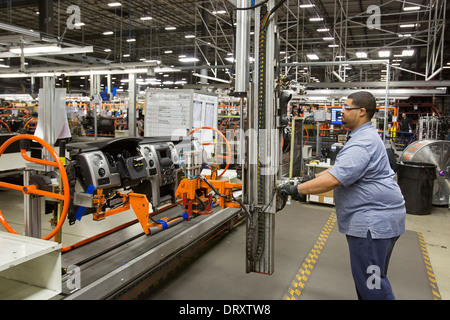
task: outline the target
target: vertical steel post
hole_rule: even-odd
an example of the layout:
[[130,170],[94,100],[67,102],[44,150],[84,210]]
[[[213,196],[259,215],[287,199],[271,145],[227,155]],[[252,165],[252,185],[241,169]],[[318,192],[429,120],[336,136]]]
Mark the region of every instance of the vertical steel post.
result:
[[[54,130],[56,121],[53,110],[55,103],[55,81],[54,77],[44,77],[42,80],[43,87],[40,93],[39,100],[39,115],[41,123],[46,124],[42,126],[42,139],[52,144],[56,142],[56,138]],[[24,195],[24,235],[37,238],[41,238],[41,196],[31,195]],[[23,181],[24,185],[30,185],[29,178],[36,168],[34,164],[27,164],[27,168],[23,173]],[[51,156],[44,147],[42,150],[42,159],[49,160]]]
[[129,94],[128,111],[127,116],[128,114],[128,130],[129,136],[135,137],[136,135],[136,115],[137,95],[137,91],[136,74],[134,73],[130,73],[129,76]]
[[[100,92],[100,75],[94,75],[92,72],[90,76],[90,80],[91,105],[90,105],[93,111],[94,123],[94,140],[97,140],[98,129],[97,126],[97,100],[101,98],[99,98]],[[100,102],[100,106],[101,108],[101,104]]]
[[[37,238],[41,238],[41,197],[34,195],[24,195],[24,235],[27,236]],[[23,173],[23,181],[24,185],[29,185],[29,176],[32,171],[27,169]]]
[[[245,157],[244,153],[245,147],[244,134],[245,130],[244,115],[244,98],[248,97],[249,83],[249,77],[250,33],[250,12],[247,10],[237,10],[236,17],[237,21],[236,34],[236,47],[235,51],[236,67],[235,72],[236,76],[235,87],[235,96],[240,97],[240,121],[238,154],[239,156],[238,160],[240,165],[242,165],[242,173],[246,169],[244,165],[245,161]],[[250,0],[237,0],[237,8],[242,8],[250,6]],[[247,98],[247,109],[249,108]],[[245,191],[243,185],[243,194]]]
[[[236,70],[235,93],[242,93],[246,95],[248,89],[249,77],[249,64],[250,32],[250,10],[237,10],[236,44]],[[242,8],[250,6],[250,0],[237,0],[237,8]]]
[[[274,273],[274,241],[276,201],[271,201],[274,196],[273,192],[279,172],[279,158],[281,154],[280,141],[281,132],[278,128],[279,121],[278,114],[278,102],[275,83],[279,73],[278,66],[277,45],[276,14],[274,11],[261,30],[255,29],[255,62],[254,82],[256,87],[253,95],[255,100],[248,104],[250,132],[248,135],[252,142],[248,147],[249,172],[245,180],[249,189],[248,200],[250,216],[247,223],[247,272],[270,274]],[[261,8],[256,8],[255,13],[255,25],[259,26]],[[267,7],[268,12],[275,4],[275,0],[269,0]]]

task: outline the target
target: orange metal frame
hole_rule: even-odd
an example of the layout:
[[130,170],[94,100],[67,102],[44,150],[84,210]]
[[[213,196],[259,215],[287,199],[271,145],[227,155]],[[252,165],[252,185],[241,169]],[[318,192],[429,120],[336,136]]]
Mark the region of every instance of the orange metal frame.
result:
[[[212,199],[212,194],[207,198],[202,196],[199,201],[197,197],[196,191],[200,189],[205,189],[207,195],[212,189],[206,182],[199,178],[195,179],[187,179],[181,180],[175,193],[175,197],[183,199],[183,205],[187,208],[189,217],[194,213],[201,214],[207,214],[211,213]],[[236,183],[230,183],[229,180],[207,180],[220,194],[228,196],[227,198],[223,197],[219,197],[218,205],[223,209],[227,207],[233,207],[237,208],[241,206],[237,203],[233,202],[232,195],[233,189],[242,189],[242,184]],[[207,204],[206,210],[202,211],[193,208],[194,205],[199,205],[201,201]]]
[[[138,221],[146,234],[150,234],[150,228],[155,227],[161,228],[162,226],[157,223],[149,223],[150,213],[150,203],[145,195],[136,193],[120,194],[123,198],[123,205],[117,208],[105,211],[101,209],[102,206],[105,202],[105,198],[103,194],[103,190],[98,190],[93,200],[93,205],[98,208],[93,214],[93,220],[98,221],[105,219],[107,217],[132,209],[136,216]],[[176,205],[177,204],[173,204],[165,208],[154,213],[155,214],[167,209]],[[168,217],[165,217],[160,220],[168,221]],[[178,218],[175,219],[170,221],[178,220]]]

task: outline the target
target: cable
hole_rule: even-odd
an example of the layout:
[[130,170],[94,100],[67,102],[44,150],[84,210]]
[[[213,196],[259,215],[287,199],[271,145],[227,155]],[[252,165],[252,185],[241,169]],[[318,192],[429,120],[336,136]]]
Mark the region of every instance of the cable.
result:
[[248,7],[239,8],[235,8],[232,10],[249,10],[254,9],[263,5],[269,1],[270,0],[264,0],[258,4]]

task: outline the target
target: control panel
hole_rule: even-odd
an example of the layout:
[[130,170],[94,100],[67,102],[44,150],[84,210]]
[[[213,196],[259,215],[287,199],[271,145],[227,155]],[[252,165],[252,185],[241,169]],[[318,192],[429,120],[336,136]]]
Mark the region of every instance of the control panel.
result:
[[158,206],[162,203],[169,200],[174,201],[174,192],[178,186],[179,158],[178,153],[173,142],[161,141],[157,141],[153,142],[144,142],[139,145],[140,152],[147,163],[148,177],[147,182],[143,181],[136,191],[146,194],[149,199],[154,206]]
[[138,147],[140,140],[136,138],[120,138],[106,141],[92,142],[76,144],[69,144],[67,147],[71,154],[71,158],[76,164],[76,176],[85,190],[90,184],[97,189],[104,189],[116,187],[130,187],[136,185],[143,179],[148,177],[147,163],[141,154]]
[[178,153],[173,143],[171,142],[162,142],[164,143],[152,144],[143,144],[139,146],[141,153],[145,159],[147,163],[148,167],[148,175],[151,177],[157,176],[158,181],[161,186],[175,182],[177,179],[177,174],[179,167],[179,162]]
[[102,189],[120,186],[121,182],[120,174],[115,170],[115,165],[111,167],[108,162],[107,157],[102,151],[98,150],[99,151],[88,152],[80,154],[76,157],[80,167],[82,184],[86,186],[92,185],[97,189]]

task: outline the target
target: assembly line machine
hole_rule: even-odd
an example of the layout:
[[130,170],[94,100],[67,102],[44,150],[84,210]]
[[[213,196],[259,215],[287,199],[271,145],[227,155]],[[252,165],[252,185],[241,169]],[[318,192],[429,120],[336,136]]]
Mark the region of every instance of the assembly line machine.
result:
[[[46,140],[29,134],[15,136],[0,146],[0,157],[11,144],[20,144],[20,153],[27,162],[23,186],[0,181],[0,187],[21,191],[25,198],[25,236],[61,243],[62,225],[68,228],[88,218],[101,221],[130,210],[136,215],[136,219],[83,241],[61,249],[62,285],[61,292],[53,299],[112,299],[125,296],[150,277],[164,270],[166,266],[175,265],[180,256],[207,243],[208,239],[219,236],[241,221],[246,224],[246,271],[270,275],[274,272],[274,247],[275,215],[286,203],[286,199],[277,194],[277,186],[284,181],[280,168],[281,146],[283,130],[288,124],[286,113],[290,95],[285,93],[278,77],[278,32],[276,26],[276,11],[283,2],[268,1],[266,6],[251,6],[249,0],[238,0],[238,8],[254,9],[254,16],[247,10],[237,10],[236,51],[236,81],[233,94],[240,99],[241,111],[246,103],[247,115],[241,113],[239,143],[239,182],[231,181],[222,175],[227,171],[231,154],[225,155],[223,163],[209,162],[205,159],[202,143],[191,135],[196,130],[215,130],[217,139],[227,140],[218,130],[208,127],[195,128],[189,135],[181,137],[124,137],[65,144],[61,139],[57,153],[53,148],[57,140],[55,134],[47,134]],[[259,71],[251,73],[247,58],[249,54],[249,30],[251,17],[256,21],[255,52],[259,58],[255,66]],[[52,231],[46,235],[41,235],[40,207],[52,214]],[[31,157],[27,151],[30,140],[42,146],[42,157]],[[0,210],[0,222],[9,233],[16,233],[6,220]],[[44,102],[40,106],[50,125],[52,113]],[[44,85],[51,87],[51,81],[44,81]]]
[[[62,299],[104,299],[116,297],[146,277],[212,236],[227,230],[243,217],[240,201],[232,194],[243,186],[225,179],[218,180],[218,168],[210,167],[208,176],[201,175],[201,170],[205,165],[201,143],[194,139],[183,137],[177,138],[171,137],[145,138],[125,137],[82,143],[60,144],[60,155],[43,140],[32,135],[18,135],[4,143],[0,149],[0,155],[13,143],[20,142],[21,155],[28,161],[27,176],[29,182],[22,185],[0,182],[1,187],[22,191],[29,198],[30,208],[27,222],[33,226],[25,229],[32,237],[61,242],[63,223],[67,221],[65,229],[90,217],[96,221],[102,221],[113,215],[132,210],[137,218],[103,233],[61,249],[62,292],[56,297]],[[51,154],[53,159],[34,158],[27,155],[27,145],[28,141],[37,141]],[[39,218],[41,214],[40,208],[45,208],[47,214],[53,214],[52,222],[54,227],[48,235],[42,236]],[[9,233],[17,233],[8,223],[0,210],[0,221]],[[41,199],[45,199],[45,203],[40,203]]]

